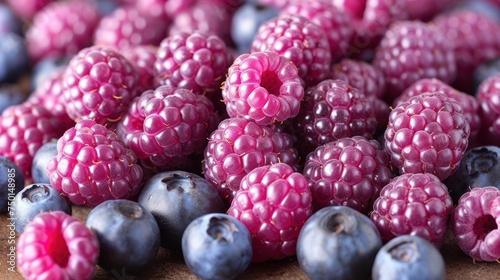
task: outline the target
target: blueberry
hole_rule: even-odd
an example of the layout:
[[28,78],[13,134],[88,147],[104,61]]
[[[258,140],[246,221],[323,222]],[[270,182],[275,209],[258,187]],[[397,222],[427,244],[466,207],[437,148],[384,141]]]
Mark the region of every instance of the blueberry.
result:
[[488,78],[500,73],[500,58],[495,58],[486,61],[479,65],[474,72],[473,76],[474,88],[474,89],[476,93],[481,83]]
[[16,84],[5,84],[1,86],[0,87],[0,115],[4,110],[4,109],[8,107],[13,105],[17,105],[25,101],[28,97],[28,93],[22,90],[20,86]]
[[256,3],[258,1],[248,1],[236,9],[231,22],[231,35],[239,53],[248,53],[254,37],[261,25],[268,20],[278,15],[278,10],[272,6]]
[[382,239],[375,225],[368,217],[353,209],[346,206],[327,206],[314,213],[306,222],[300,232],[297,243],[297,256],[298,262],[303,272],[312,279],[368,279],[376,255],[378,251],[382,246]]
[[20,35],[10,32],[12,33],[8,33],[0,35],[0,83],[11,82],[15,83],[26,70],[28,70],[29,65],[29,61],[25,44],[24,43],[24,39]]
[[10,33],[11,32],[20,35],[22,34],[22,26],[23,24],[21,20],[12,10],[9,6],[3,3],[0,3],[0,34]]
[[32,178],[34,183],[45,183],[50,184],[50,180],[48,174],[47,176],[46,167],[51,158],[57,155],[57,141],[53,140],[48,142],[44,144],[38,149],[33,158],[32,169]]
[[473,148],[467,151],[461,161],[459,166],[454,173],[443,181],[448,188],[451,197],[456,205],[462,195],[471,189],[481,187],[490,186],[494,186],[500,189],[500,147],[488,145],[489,146],[481,146]]
[[16,165],[8,158],[0,156],[0,213],[8,212],[12,215],[16,209],[14,199],[17,194],[24,188],[25,180],[24,175],[20,168]]
[[112,272],[116,272],[135,273],[143,269],[154,260],[159,250],[160,244],[160,233],[158,225],[151,213],[138,203],[130,200],[117,199],[103,202],[91,210],[86,219],[85,225],[94,232],[99,240],[100,252],[98,263],[102,268]]
[[16,222],[15,227],[17,232],[22,233],[26,225],[33,220],[35,216],[42,212],[56,211],[59,210],[71,215],[72,211],[71,204],[68,198],[62,195],[49,184],[32,184],[27,186],[20,192],[16,195],[14,200],[15,204],[15,214]]
[[62,68],[65,68],[68,64],[71,57],[48,57],[36,63],[33,67],[31,78],[31,90],[34,91],[36,90],[43,80],[55,71]]
[[166,171],[155,175],[146,182],[138,198],[138,202],[151,212],[157,221],[161,232],[162,247],[176,250],[181,249],[181,243],[182,235],[187,226],[195,219],[205,214],[214,213],[223,213],[226,209],[223,201],[218,194],[217,190],[204,178],[193,173],[182,171]]
[[372,280],[394,280],[398,279],[415,280],[425,279],[428,280],[438,280],[445,279],[446,274],[445,263],[441,254],[436,247],[426,240],[420,237],[413,235],[402,235],[392,239],[381,248],[377,254],[372,269]]
[[244,272],[251,262],[252,254],[251,236],[247,228],[238,220],[226,214],[221,213],[205,214],[192,221],[186,229],[182,237],[182,250],[185,262],[191,272],[199,277],[203,279],[215,279],[219,280],[230,279],[234,279],[243,272]]

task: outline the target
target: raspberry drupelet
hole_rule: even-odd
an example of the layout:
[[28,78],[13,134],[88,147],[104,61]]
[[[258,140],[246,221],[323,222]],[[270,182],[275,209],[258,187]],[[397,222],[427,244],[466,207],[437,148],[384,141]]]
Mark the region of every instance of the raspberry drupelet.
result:
[[143,92],[150,89],[156,89],[159,85],[158,81],[154,78],[154,66],[156,59],[156,53],[159,47],[151,45],[139,45],[134,47],[128,48],[120,52],[136,69],[139,75],[139,83],[141,87],[140,92]]
[[480,105],[480,115],[482,123],[482,132],[485,137],[481,139],[483,144],[490,144],[500,146],[500,141],[496,140],[500,137],[500,102],[499,104],[500,90],[499,82],[500,80],[500,74],[496,74],[488,78],[481,83],[476,94],[477,99]]

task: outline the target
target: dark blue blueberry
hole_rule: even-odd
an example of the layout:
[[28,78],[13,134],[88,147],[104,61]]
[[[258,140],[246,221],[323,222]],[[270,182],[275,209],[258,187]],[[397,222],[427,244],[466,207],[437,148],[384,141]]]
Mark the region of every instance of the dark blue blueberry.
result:
[[445,280],[446,274],[445,263],[441,254],[436,247],[426,240],[420,237],[412,235],[402,235],[394,238],[384,245],[377,254],[372,269],[372,280],[398,280],[402,279],[411,280],[419,280],[423,279],[430,280]]
[[382,246],[382,240],[378,230],[371,220],[366,216],[355,210],[346,206],[329,206],[319,210],[310,217],[306,222],[300,232],[297,243],[297,256],[298,262],[303,272],[311,279],[341,279],[345,280],[354,279],[368,279],[376,255],[378,251]]
[[460,197],[469,190],[475,188],[489,186],[494,186],[500,189],[500,147],[494,146],[479,146],[466,151],[458,167],[455,172],[443,181],[448,188],[451,197],[456,205]]
[[191,272],[201,278],[209,280],[212,279],[217,280],[234,279],[247,269],[251,261],[252,253],[251,237],[247,228],[238,220],[226,214],[217,213],[203,215],[191,222],[184,232],[182,239],[182,250],[185,262]]
[[68,198],[62,195],[49,184],[32,184],[27,186],[20,192],[16,196],[14,201],[15,203],[15,214],[16,222],[15,227],[17,232],[22,233],[25,226],[34,219],[36,215],[42,212],[56,211],[59,210],[71,215],[72,211],[71,204]]
[[9,6],[3,3],[0,3],[0,34],[13,33],[20,35],[22,35],[22,29],[23,23],[19,17],[15,14]]
[[91,0],[98,8],[102,16],[103,15],[104,16],[110,14],[116,9],[121,6],[120,0]]
[[268,5],[259,4],[252,1],[248,1],[235,10],[231,24],[231,36],[239,53],[248,53],[252,42],[256,33],[261,25],[268,20],[278,15],[278,9]]
[[16,165],[8,158],[0,156],[0,213],[9,212],[11,216],[14,214],[15,206],[14,200],[16,195],[24,188],[25,180],[24,175],[20,168]]
[[50,76],[53,72],[59,69],[64,68],[67,66],[71,57],[50,57],[44,59],[40,61],[34,65],[31,77],[31,88],[34,92],[45,78]]
[[25,44],[24,45],[24,40],[20,35],[13,33],[8,33],[0,35],[0,83],[13,82],[15,83],[29,68],[29,61]]
[[474,89],[476,93],[481,83],[488,78],[500,73],[500,58],[496,58],[487,61],[479,65],[474,72],[473,79],[474,85]]
[[119,199],[105,201],[91,210],[86,219],[85,225],[95,233],[99,241],[100,247],[100,251],[98,263],[101,267],[111,272],[126,273],[135,273],[143,269],[153,261],[159,251],[160,243],[160,232],[157,224],[151,213],[142,206],[136,202],[128,200]]
[[27,99],[29,94],[26,91],[22,90],[20,86],[16,84],[5,84],[1,86],[0,87],[0,114],[2,113],[4,109],[8,107],[13,105],[17,105],[23,102]]
[[46,143],[39,148],[35,154],[33,159],[32,168],[32,178],[34,183],[45,183],[50,184],[50,180],[46,172],[46,167],[51,158],[57,155],[57,141],[53,140]]
[[195,219],[203,215],[211,213],[224,213],[226,209],[223,201],[218,194],[217,190],[204,178],[193,173],[182,171],[166,171],[155,175],[146,182],[138,198],[138,202],[151,212],[157,221],[161,232],[162,247],[178,250],[181,249],[181,243],[182,235],[187,226]]

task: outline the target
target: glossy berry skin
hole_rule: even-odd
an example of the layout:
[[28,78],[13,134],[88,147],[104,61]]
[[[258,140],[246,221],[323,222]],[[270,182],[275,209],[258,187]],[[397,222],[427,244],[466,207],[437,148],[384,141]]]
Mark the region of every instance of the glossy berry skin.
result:
[[92,209],[85,220],[85,226],[95,233],[100,245],[100,251],[98,265],[109,271],[127,272],[136,273],[152,262],[158,253],[160,246],[160,233],[158,225],[156,221],[150,212],[138,203],[130,200],[117,199],[104,202]]
[[391,171],[387,154],[376,140],[368,140],[360,135],[348,138],[342,138],[319,146],[307,156],[303,169],[303,173],[307,180],[312,193],[313,207],[315,211],[327,206],[334,205],[341,205],[350,207],[364,214],[368,214],[372,209],[373,203],[378,196],[381,190],[389,181],[391,177]]
[[498,245],[500,241],[500,224],[499,220],[500,214],[500,189],[490,186],[472,189],[461,197],[452,215],[451,227],[457,243],[462,251],[474,259],[474,260],[491,262],[500,260],[500,246]]
[[261,262],[272,259],[282,259],[286,257],[295,255],[298,236],[303,225],[312,214],[311,197],[311,192],[307,185],[307,181],[301,173],[297,172],[289,165],[285,163],[278,163],[271,165],[266,165],[253,169],[241,180],[240,189],[236,192],[235,196],[227,213],[242,222],[251,233],[253,254],[252,262]]
[[416,81],[423,78],[436,78],[446,83],[450,83],[454,81],[457,74],[457,67],[455,61],[455,55],[453,51],[453,44],[449,39],[445,38],[443,33],[432,25],[418,21],[401,21],[394,24],[387,30],[375,52],[375,56],[372,64],[384,74],[386,81],[387,91],[385,99],[390,103],[397,97],[409,86]]
[[160,229],[162,247],[173,249],[181,249],[181,242],[183,233],[191,222],[197,218],[206,214],[213,213],[224,213],[226,209],[223,201],[218,194],[216,189],[204,178],[196,174],[179,170],[158,173],[151,178],[145,183],[137,201],[155,217]]
[[317,25],[311,21],[299,15],[286,14],[282,14],[262,24],[252,42],[250,52],[272,51],[290,60],[298,69],[299,76],[307,87],[320,81],[325,77],[329,70],[332,59],[330,51],[330,47],[326,33]]
[[378,251],[382,246],[382,240],[376,227],[368,217],[353,209],[345,206],[329,206],[320,210],[310,217],[304,225],[300,233],[297,244],[297,259],[301,269],[310,279],[367,279],[376,255]]
[[80,220],[61,211],[39,213],[24,229],[23,233],[19,237],[16,244],[16,256],[18,269],[25,279],[76,279],[87,280],[93,277],[99,254],[99,243],[94,233],[86,227]]
[[155,78],[154,70],[154,66],[156,59],[156,53],[159,47],[151,45],[137,45],[139,46],[130,47],[120,52],[126,60],[127,59],[136,69],[139,75],[139,83],[141,88],[140,93],[150,89],[155,89],[161,85],[158,82]]
[[0,156],[0,174],[4,174],[0,179],[0,213],[12,212],[15,210],[13,202],[16,195],[18,193],[25,187],[25,178],[23,173],[18,166],[17,166],[8,158]]
[[254,122],[239,118],[229,118],[220,122],[217,129],[211,134],[207,145],[204,152],[204,158],[202,165],[204,177],[217,188],[219,194],[224,200],[226,204],[230,204],[235,194],[240,188],[240,183],[243,177],[255,168],[280,162],[288,164],[298,169],[298,154],[297,150],[294,146],[292,136],[285,132],[279,132],[268,126],[260,126]]
[[18,105],[11,106],[4,110],[0,116],[0,155],[8,158],[16,164],[24,174],[26,180],[32,180],[31,170],[33,158],[38,149],[44,144],[63,135],[64,131],[64,126],[44,107],[40,104],[33,104],[24,102]]
[[500,136],[500,105],[498,102],[498,98],[500,95],[500,88],[498,85],[498,81],[500,81],[500,73],[492,76],[484,80],[479,86],[476,96],[479,102],[480,106],[480,114],[482,122],[482,128],[486,136],[483,143],[488,144],[499,145],[500,143],[497,139],[498,136]]
[[14,201],[16,208],[14,217],[16,218],[15,228],[18,233],[22,233],[27,224],[29,224],[39,213],[43,212],[62,211],[69,215],[73,214],[70,202],[67,197],[62,195],[49,184],[32,184],[27,186],[15,196]]
[[50,179],[46,172],[46,168],[49,162],[53,157],[57,156],[57,141],[58,140],[54,139],[44,144],[38,149],[33,158],[31,173],[32,175],[32,183],[50,184]]
[[383,246],[376,255],[371,274],[373,280],[393,280],[400,279],[417,280],[421,279],[438,280],[442,280],[446,278],[446,267],[443,257],[438,249],[425,239],[414,235],[403,235],[394,238]]
[[138,74],[134,66],[114,49],[108,47],[96,46],[91,46],[80,51],[71,60],[66,68],[62,78],[63,84],[64,97],[67,103],[66,111],[71,119],[77,122],[83,119],[91,119],[100,124],[105,124],[110,127],[115,126],[127,109],[132,99],[140,94],[138,90],[139,80]]
[[137,195],[141,189],[141,182],[143,174],[141,167],[136,164],[136,156],[118,137],[115,133],[91,120],[84,120],[77,123],[74,127],[67,130],[57,143],[57,156],[52,158],[47,165],[46,171],[49,176],[51,185],[57,190],[69,198],[73,204],[94,207],[106,200],[131,198]]
[[26,32],[26,43],[31,62],[37,62],[45,58],[54,57],[62,57],[75,55],[82,49],[91,46],[94,32],[101,18],[98,8],[94,4],[89,1],[72,0],[70,1],[54,1],[43,8],[43,10],[35,14],[32,23]]
[[229,69],[227,77],[222,90],[222,95],[226,106],[227,112],[230,117],[240,117],[249,120],[253,120],[260,125],[268,125],[277,122],[281,122],[294,117],[298,114],[300,107],[300,103],[304,95],[304,90],[296,67],[290,60],[274,52],[266,51],[239,55]]
[[252,256],[252,250],[250,233],[243,223],[233,217],[223,213],[215,213],[201,216],[190,223],[183,234],[182,239],[182,250],[185,262],[189,270],[197,276],[203,279],[214,279],[228,280],[237,278],[241,273],[245,271],[250,264]]
[[470,134],[470,127],[462,112],[461,104],[439,92],[428,92],[413,97],[397,106],[391,111],[387,128],[384,135],[386,149],[389,154],[392,165],[399,170],[400,174],[407,173],[431,173],[443,180],[455,172],[468,146],[468,138]]
[[0,34],[4,34],[12,32],[13,33],[21,35],[23,31],[22,30],[22,26],[23,24],[21,20],[18,16],[19,15],[15,14],[10,6],[4,3],[0,3]]
[[16,83],[20,78],[23,73],[28,70],[29,66],[29,58],[28,56],[24,38],[17,34],[13,33],[6,33],[0,35],[0,84],[9,83]]
[[392,179],[381,191],[380,195],[374,202],[373,210],[370,214],[370,218],[375,224],[379,230],[384,241],[388,241],[397,236],[409,234],[420,236],[440,248],[444,239],[447,227],[447,223],[453,210],[453,203],[446,186],[434,175],[427,173],[417,173],[413,174],[406,174],[400,175]]

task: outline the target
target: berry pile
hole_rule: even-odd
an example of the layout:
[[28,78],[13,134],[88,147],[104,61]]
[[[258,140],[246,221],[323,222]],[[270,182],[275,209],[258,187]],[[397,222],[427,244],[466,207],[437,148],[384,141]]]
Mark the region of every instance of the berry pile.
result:
[[[297,257],[296,262],[309,278],[364,279],[386,279],[387,270],[410,279],[423,267],[429,267],[421,277],[444,278],[446,263],[439,251],[447,234],[464,255],[483,262],[499,261],[500,178],[500,24],[493,11],[500,8],[500,1],[488,1],[489,13],[475,1],[357,0],[342,1],[322,0],[108,0],[104,1],[64,0],[10,0],[0,4],[0,212],[17,219],[17,269],[27,279],[92,278],[98,265],[106,275],[142,277],[162,249],[182,256],[188,271],[203,279],[233,279],[245,273],[251,263]],[[85,223],[73,209],[89,208]]]

